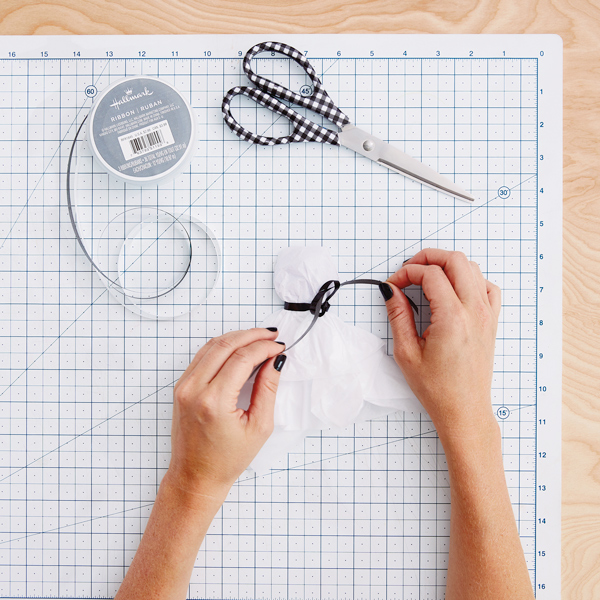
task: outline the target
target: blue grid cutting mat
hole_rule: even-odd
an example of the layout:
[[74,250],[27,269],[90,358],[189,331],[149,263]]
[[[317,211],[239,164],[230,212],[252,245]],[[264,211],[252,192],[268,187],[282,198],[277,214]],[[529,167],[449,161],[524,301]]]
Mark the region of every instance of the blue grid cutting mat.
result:
[[[0,47],[0,597],[112,598],[135,552],[169,459],[172,386],[198,348],[209,338],[229,330],[254,326],[282,304],[272,289],[273,260],[280,249],[294,243],[317,242],[331,249],[343,280],[365,275],[384,278],[424,246],[464,251],[504,293],[497,345],[492,401],[502,429],[507,481],[532,580],[539,598],[558,598],[560,587],[560,497],[562,48],[555,36],[294,36],[276,37],[306,52],[332,98],[355,124],[388,141],[459,182],[477,198],[471,206],[421,186],[342,148],[312,144],[258,148],[238,140],[222,123],[219,104],[228,88],[245,81],[240,58],[251,45],[271,36],[114,37],[3,38]],[[246,473],[234,487],[205,538],[188,591],[191,598],[330,599],[443,599],[449,534],[449,489],[444,453],[427,416],[399,413],[383,419],[311,438],[263,477]],[[115,80],[136,73],[160,77],[184,93],[195,111],[199,127],[197,151],[189,168],[168,185],[127,193],[126,202],[187,213],[209,226],[220,242],[224,264],[217,287],[204,305],[183,319],[154,321],[137,316],[116,302],[79,250],[66,212],[65,165],[75,132],[99,92]],[[335,304],[342,318],[387,339],[392,350],[384,303],[372,289],[340,292]],[[268,135],[282,135],[288,127],[282,119],[243,101],[233,109],[244,124]],[[307,81],[287,59],[263,54],[256,62],[258,70],[297,90]],[[93,172],[85,193],[94,195],[94,211],[109,213],[122,189]],[[416,289],[409,292],[422,307],[420,327],[426,326],[427,305]]]

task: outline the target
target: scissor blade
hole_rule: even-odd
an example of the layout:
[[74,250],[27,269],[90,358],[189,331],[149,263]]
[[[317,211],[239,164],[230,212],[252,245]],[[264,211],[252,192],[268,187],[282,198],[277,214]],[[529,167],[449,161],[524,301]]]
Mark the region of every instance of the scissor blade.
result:
[[437,172],[426,165],[384,141],[350,124],[344,127],[338,134],[340,144],[388,168],[427,186],[465,201],[474,202],[474,197],[457,184]]

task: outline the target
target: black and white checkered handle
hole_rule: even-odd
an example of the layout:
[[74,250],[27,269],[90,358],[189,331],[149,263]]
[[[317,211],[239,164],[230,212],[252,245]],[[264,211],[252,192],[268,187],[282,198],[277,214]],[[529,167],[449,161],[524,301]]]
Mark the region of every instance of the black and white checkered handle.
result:
[[[281,99],[309,109],[323,116],[340,128],[350,123],[349,118],[336,106],[323,88],[322,84],[310,62],[296,48],[277,42],[264,42],[253,47],[246,54],[243,61],[243,68],[248,77],[258,88],[242,87],[234,87],[224,96],[222,110],[225,122],[232,131],[243,140],[262,145],[271,145],[313,141],[339,145],[338,134],[307,119],[277,99]],[[289,57],[302,67],[310,78],[313,86],[311,96],[303,96],[257,74],[251,69],[251,61],[257,54],[268,51],[276,52]],[[268,137],[251,132],[239,124],[231,114],[231,99],[238,95],[244,95],[261,105],[291,120],[293,129],[290,135],[278,138]]]

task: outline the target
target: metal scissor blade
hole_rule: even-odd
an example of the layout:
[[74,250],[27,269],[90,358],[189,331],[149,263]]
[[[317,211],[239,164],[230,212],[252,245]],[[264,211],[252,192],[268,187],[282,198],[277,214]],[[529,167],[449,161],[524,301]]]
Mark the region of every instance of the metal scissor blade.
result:
[[453,196],[461,200],[472,202],[476,199],[460,186],[414,158],[380,139],[350,124],[344,127],[338,134],[340,144],[388,168],[425,185]]

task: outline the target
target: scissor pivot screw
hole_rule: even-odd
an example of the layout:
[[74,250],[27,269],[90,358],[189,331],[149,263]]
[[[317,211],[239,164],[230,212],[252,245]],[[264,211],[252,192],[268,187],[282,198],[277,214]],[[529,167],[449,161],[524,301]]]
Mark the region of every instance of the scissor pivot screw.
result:
[[367,140],[363,143],[363,147],[365,151],[372,151],[375,145],[373,141],[371,140]]

